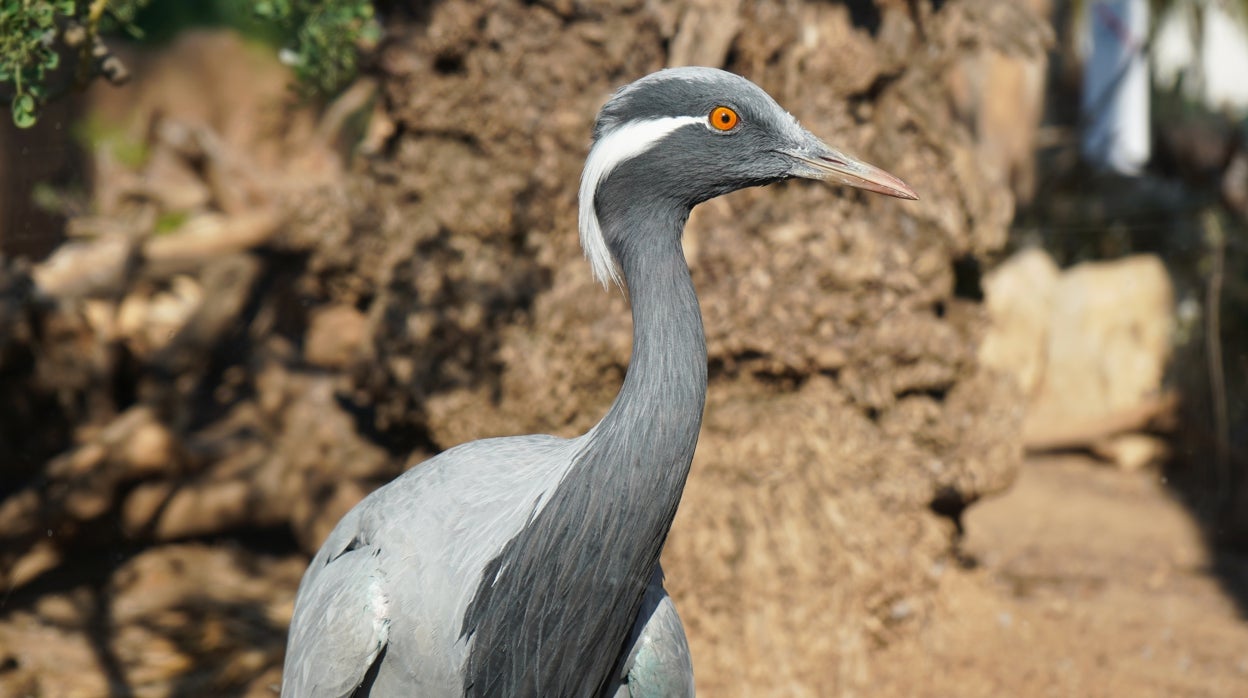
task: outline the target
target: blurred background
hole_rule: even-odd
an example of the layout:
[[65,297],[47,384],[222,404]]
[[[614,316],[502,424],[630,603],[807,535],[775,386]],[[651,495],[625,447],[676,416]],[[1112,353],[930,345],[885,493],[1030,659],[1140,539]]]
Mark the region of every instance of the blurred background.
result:
[[702,442],[663,562],[694,653],[699,692],[709,696],[1248,696],[1248,3],[1241,0],[603,0],[327,0],[30,0],[0,8],[0,275],[0,694],[7,696],[275,696],[295,588],[309,557],[340,516],[369,491],[431,455],[465,440],[514,433],[579,434],[603,415],[626,369],[631,333],[625,298],[597,287],[578,249],[574,196],[595,113],[615,87],[667,65],[718,65],[752,78],[826,141],[899,175],[922,196],[911,204],[805,182],[739,192],[695,210],[684,241],[707,325],[711,385]]

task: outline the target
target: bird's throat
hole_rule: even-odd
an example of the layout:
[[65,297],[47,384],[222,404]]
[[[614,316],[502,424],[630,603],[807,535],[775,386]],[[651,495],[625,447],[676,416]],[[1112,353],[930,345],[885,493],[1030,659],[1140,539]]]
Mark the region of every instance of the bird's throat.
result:
[[[701,425],[707,385],[707,360],[702,319],[690,274],[677,236],[667,236],[650,244],[623,250],[620,260],[629,292],[634,326],[631,360],[622,389],[605,417],[588,436],[587,454],[610,455],[608,468],[629,473],[649,473],[647,481],[670,486],[663,492],[655,492],[650,505],[672,494],[678,502]],[[668,482],[666,477],[654,477],[660,471],[667,475],[681,474],[679,483]]]

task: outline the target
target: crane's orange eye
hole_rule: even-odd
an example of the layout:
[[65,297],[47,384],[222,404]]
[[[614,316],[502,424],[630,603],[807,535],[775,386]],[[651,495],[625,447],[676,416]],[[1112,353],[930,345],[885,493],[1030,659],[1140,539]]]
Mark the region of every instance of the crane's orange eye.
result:
[[709,116],[710,125],[717,130],[722,131],[730,131],[739,123],[739,115],[731,108],[724,106],[718,106],[713,109]]

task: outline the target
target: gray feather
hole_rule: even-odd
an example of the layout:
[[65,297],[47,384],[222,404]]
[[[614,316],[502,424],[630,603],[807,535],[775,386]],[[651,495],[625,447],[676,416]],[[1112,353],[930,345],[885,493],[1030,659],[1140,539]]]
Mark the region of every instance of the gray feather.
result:
[[[411,695],[414,688],[435,696],[461,693],[461,672],[468,649],[457,633],[477,580],[492,557],[539,508],[569,468],[576,442],[548,436],[525,436],[476,441],[446,451],[371,494],[339,522],[305,574],[298,593],[285,664],[282,695],[287,697],[342,696],[345,684],[361,679],[368,668],[364,661],[376,648],[371,612],[384,607],[387,652],[376,674],[374,695]],[[356,549],[342,554],[352,544]]]
[[644,266],[648,282],[630,285],[634,317],[634,344],[630,370],[617,400],[599,425],[583,438],[570,471],[551,496],[550,503],[502,549],[497,560],[480,581],[460,633],[473,641],[462,688],[468,696],[596,696],[609,688],[677,508],[698,438],[706,389],[706,356],[701,321],[689,273],[677,241],[682,220],[667,220],[651,231],[637,229],[636,235],[655,235],[656,245],[638,245],[620,259],[627,275]]
[[695,694],[691,656],[682,624],[671,599],[662,585],[663,574],[661,568],[656,568],[630,636],[628,649],[620,675],[621,679],[612,698],[692,698]]

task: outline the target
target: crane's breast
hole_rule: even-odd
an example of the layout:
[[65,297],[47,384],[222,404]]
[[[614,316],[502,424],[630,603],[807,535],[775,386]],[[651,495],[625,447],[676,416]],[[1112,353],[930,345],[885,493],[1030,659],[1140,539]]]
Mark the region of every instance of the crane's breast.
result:
[[[374,550],[386,597],[388,648],[375,680],[378,691],[390,683],[408,693],[414,685],[432,694],[455,694],[461,691],[463,667],[472,641],[460,632],[472,596],[498,552],[538,514],[569,468],[576,442],[549,436],[525,436],[482,440],[455,447],[422,464],[370,495],[346,516],[327,542],[361,541]],[[351,578],[347,583],[362,584],[362,579]]]

